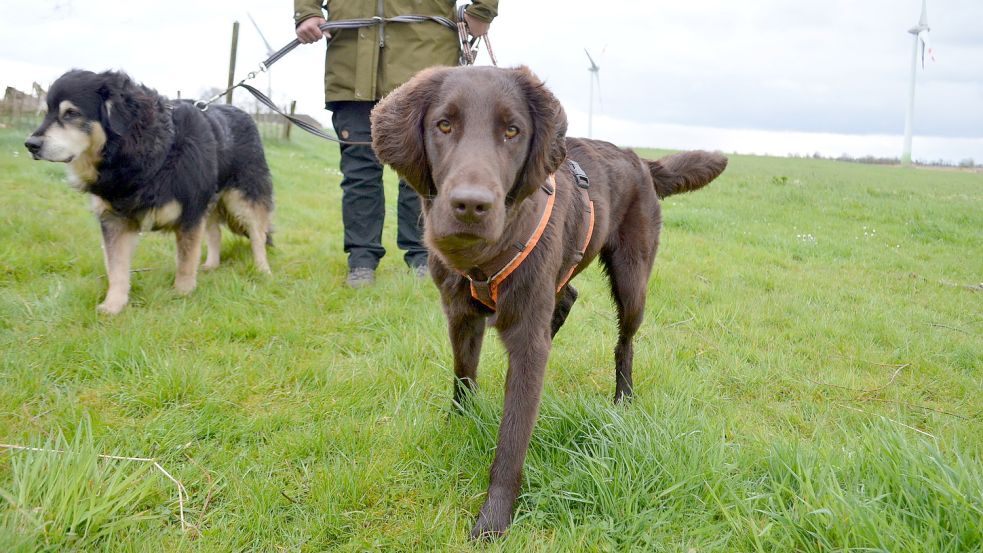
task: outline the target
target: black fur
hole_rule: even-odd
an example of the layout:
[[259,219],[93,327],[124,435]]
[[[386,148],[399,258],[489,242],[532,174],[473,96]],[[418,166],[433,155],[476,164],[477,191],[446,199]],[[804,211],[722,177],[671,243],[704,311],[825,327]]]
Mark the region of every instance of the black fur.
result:
[[100,121],[107,135],[97,180],[84,186],[84,190],[106,200],[117,214],[136,219],[145,211],[177,200],[181,206],[180,228],[186,229],[200,222],[218,193],[228,188],[238,189],[248,199],[273,209],[272,182],[258,131],[249,115],[233,106],[213,105],[203,112],[188,101],[169,101],[154,90],[133,81],[125,73],[74,70],[65,74],[52,85],[48,95],[48,116],[35,134],[40,135],[57,118],[59,102],[67,98],[77,105],[87,119]]
[[175,232],[177,251],[176,291],[185,295],[195,288],[203,241],[207,243],[208,256],[202,268],[213,269],[219,265],[221,244],[220,223],[249,238],[257,270],[270,274],[266,250],[270,241],[270,219],[273,208],[272,181],[257,128],[248,114],[232,106],[214,105],[203,111],[187,101],[172,102],[120,72],[96,73],[74,69],[56,80],[48,94],[48,115],[24,144],[35,159],[68,163],[76,187],[94,196],[93,209],[100,222],[109,284],[106,300],[97,307],[102,313],[117,314],[128,302],[131,256],[140,230],[167,230]]

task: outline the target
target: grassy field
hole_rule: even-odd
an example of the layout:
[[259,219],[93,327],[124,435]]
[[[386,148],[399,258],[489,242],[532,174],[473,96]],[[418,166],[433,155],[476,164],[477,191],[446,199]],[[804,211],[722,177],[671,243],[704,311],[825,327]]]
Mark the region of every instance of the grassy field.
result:
[[[307,137],[267,145],[278,199],[272,279],[254,272],[246,242],[226,236],[223,268],[200,276],[198,291],[185,299],[172,292],[174,245],[170,235],[146,235],[137,249],[131,305],[115,319],[96,315],[106,285],[97,229],[86,199],[65,186],[63,166],[31,161],[20,146],[25,132],[3,130],[0,141],[0,442],[66,449],[67,454],[0,452],[0,550],[211,551],[498,551],[983,551],[983,174],[842,164],[828,161],[734,156],[726,173],[703,191],[665,201],[663,240],[635,353],[636,400],[630,406],[612,406],[615,312],[597,267],[577,278],[581,299],[555,342],[514,526],[505,540],[475,547],[466,536],[485,491],[501,406],[505,356],[496,339],[485,341],[476,408],[466,416],[450,416],[451,356],[435,287],[412,278],[395,246],[395,207],[387,217],[385,257],[376,287],[356,292],[345,288],[336,147]],[[182,532],[175,486],[146,463],[98,460],[98,452],[154,458],[186,486],[188,531]]]

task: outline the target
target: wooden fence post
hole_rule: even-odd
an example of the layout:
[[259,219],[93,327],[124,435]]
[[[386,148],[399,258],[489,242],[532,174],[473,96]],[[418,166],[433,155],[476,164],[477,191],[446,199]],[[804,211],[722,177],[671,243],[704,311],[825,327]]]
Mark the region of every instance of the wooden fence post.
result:
[[230,105],[232,102],[233,92],[232,87],[234,83],[234,79],[236,62],[237,46],[239,27],[239,22],[235,21],[233,25],[233,29],[228,77],[228,90],[225,103]]
[[[283,138],[286,140],[290,140],[290,133],[292,125],[290,120],[286,120],[285,124]],[[291,116],[295,115],[296,100],[291,101],[289,113]]]

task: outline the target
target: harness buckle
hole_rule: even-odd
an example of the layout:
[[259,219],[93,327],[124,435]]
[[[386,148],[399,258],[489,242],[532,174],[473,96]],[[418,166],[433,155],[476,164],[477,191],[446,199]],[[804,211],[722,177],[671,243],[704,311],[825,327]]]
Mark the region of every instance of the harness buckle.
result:
[[575,177],[577,186],[584,189],[589,189],[589,179],[586,173],[577,162],[569,158],[567,161],[573,175]]

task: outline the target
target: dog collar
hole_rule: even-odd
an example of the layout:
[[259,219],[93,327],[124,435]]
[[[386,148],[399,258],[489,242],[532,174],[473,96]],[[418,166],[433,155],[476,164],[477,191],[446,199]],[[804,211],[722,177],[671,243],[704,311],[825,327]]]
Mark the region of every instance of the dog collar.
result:
[[[469,280],[471,296],[493,311],[497,308],[498,290],[503,281],[520,266],[542,237],[553,211],[555,200],[556,185],[555,174],[550,174],[547,181],[535,192],[534,201],[542,205],[538,221],[525,242],[514,244],[489,262],[475,267],[461,273]],[[588,194],[589,181],[585,173],[575,161],[567,160],[574,176],[586,207],[587,224],[585,236],[570,268],[559,282],[556,290],[559,291],[573,275],[577,266],[583,258],[592,234],[594,223],[593,203]]]

